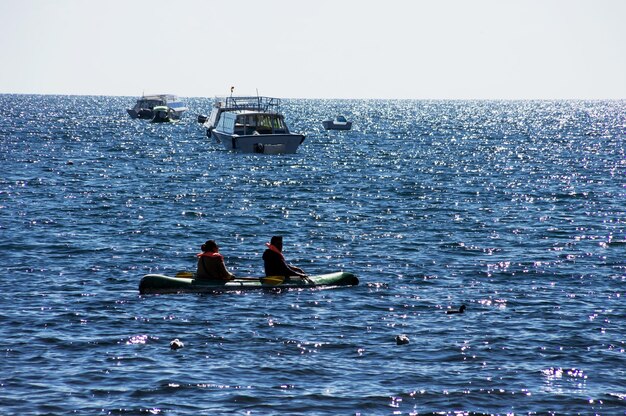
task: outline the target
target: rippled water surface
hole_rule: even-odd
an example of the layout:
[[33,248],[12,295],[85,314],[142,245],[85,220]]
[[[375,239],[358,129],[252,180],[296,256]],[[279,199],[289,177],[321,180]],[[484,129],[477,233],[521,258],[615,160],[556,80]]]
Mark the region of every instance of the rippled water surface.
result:
[[[129,118],[125,113],[133,97],[0,96],[0,278],[4,286],[0,296],[0,414],[249,414],[388,415],[430,414],[626,414],[626,212],[626,102],[507,102],[284,100],[282,109],[292,130],[308,136],[296,155],[247,155],[230,153],[207,139],[195,116],[209,111],[209,99],[186,99],[191,111],[177,124],[153,124]],[[144,274],[193,270],[200,243],[216,238],[230,270],[240,275],[261,275],[264,244],[274,233],[284,235],[286,257],[312,274],[343,270],[358,274],[360,286],[333,290],[227,293],[216,295],[138,295],[137,285]],[[325,133],[320,121],[341,112],[354,121],[353,131]],[[186,345],[175,352],[168,346],[177,337]],[[444,313],[467,304],[465,315]],[[404,333],[410,344],[397,345],[394,338]]]

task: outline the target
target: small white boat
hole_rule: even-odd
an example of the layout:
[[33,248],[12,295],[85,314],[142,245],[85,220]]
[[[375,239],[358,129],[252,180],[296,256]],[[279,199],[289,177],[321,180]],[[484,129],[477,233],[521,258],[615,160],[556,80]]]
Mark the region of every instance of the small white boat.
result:
[[324,128],[327,130],[350,130],[352,126],[352,122],[347,120],[344,116],[340,115],[332,119],[324,120],[322,123]]
[[131,118],[149,119],[151,120],[155,118],[154,109],[155,107],[166,106],[170,111],[170,118],[174,120],[179,119],[188,108],[179,100],[177,96],[169,94],[161,94],[159,95],[149,95],[140,97],[133,108],[127,110],[127,111]]
[[227,150],[249,153],[277,154],[282,153],[296,153],[298,147],[305,139],[305,135],[291,133],[285,122],[284,115],[279,112],[280,99],[261,96],[231,96],[226,98],[216,98],[211,113],[208,117],[201,116],[197,119],[207,128],[207,136],[221,142]]

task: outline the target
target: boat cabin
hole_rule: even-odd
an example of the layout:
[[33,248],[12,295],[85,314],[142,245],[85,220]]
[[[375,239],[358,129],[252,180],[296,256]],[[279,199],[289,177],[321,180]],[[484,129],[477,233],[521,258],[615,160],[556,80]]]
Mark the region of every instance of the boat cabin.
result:
[[161,106],[166,104],[165,100],[158,97],[142,97],[141,99],[137,100],[135,107],[139,108],[143,108],[152,109],[157,106]]
[[285,123],[283,115],[276,113],[245,111],[236,111],[234,112],[224,112],[219,120],[216,130],[229,135],[260,135],[283,134],[289,134],[289,131]]

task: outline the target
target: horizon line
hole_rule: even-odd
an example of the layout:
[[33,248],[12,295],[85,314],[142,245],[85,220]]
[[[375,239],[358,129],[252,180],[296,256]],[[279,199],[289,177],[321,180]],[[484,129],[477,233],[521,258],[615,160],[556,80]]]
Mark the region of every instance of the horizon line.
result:
[[[561,97],[547,98],[491,98],[487,97],[479,98],[419,98],[396,98],[368,97],[356,98],[334,97],[278,97],[282,99],[297,100],[387,100],[410,101],[625,101],[626,97],[622,98],[591,98],[571,97],[565,98]],[[0,95],[58,96],[75,97],[107,97],[136,98],[142,96],[134,95],[118,95],[96,94],[57,93],[10,92],[0,92]],[[182,98],[203,99],[221,97],[225,97],[228,95],[218,94],[207,96],[200,96],[171,94]],[[146,95],[170,94],[172,93],[151,93]],[[232,96],[250,96],[248,95],[241,95],[237,94]]]

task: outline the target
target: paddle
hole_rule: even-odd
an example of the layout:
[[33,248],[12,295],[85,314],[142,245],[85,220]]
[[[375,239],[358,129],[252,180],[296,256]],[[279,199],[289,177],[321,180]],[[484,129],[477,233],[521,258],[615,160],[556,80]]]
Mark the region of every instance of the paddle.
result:
[[[257,278],[255,277],[236,277],[235,280],[242,280],[261,281],[262,284],[271,285],[279,285],[283,283],[285,279],[283,276],[268,276],[266,277]],[[183,271],[176,273],[175,277],[180,278],[189,278],[193,279],[195,275],[191,272]]]
[[283,276],[269,276],[265,277],[258,278],[252,277],[236,277],[235,280],[253,280],[257,281],[260,280],[262,284],[271,285],[279,285],[283,283],[285,279]]

